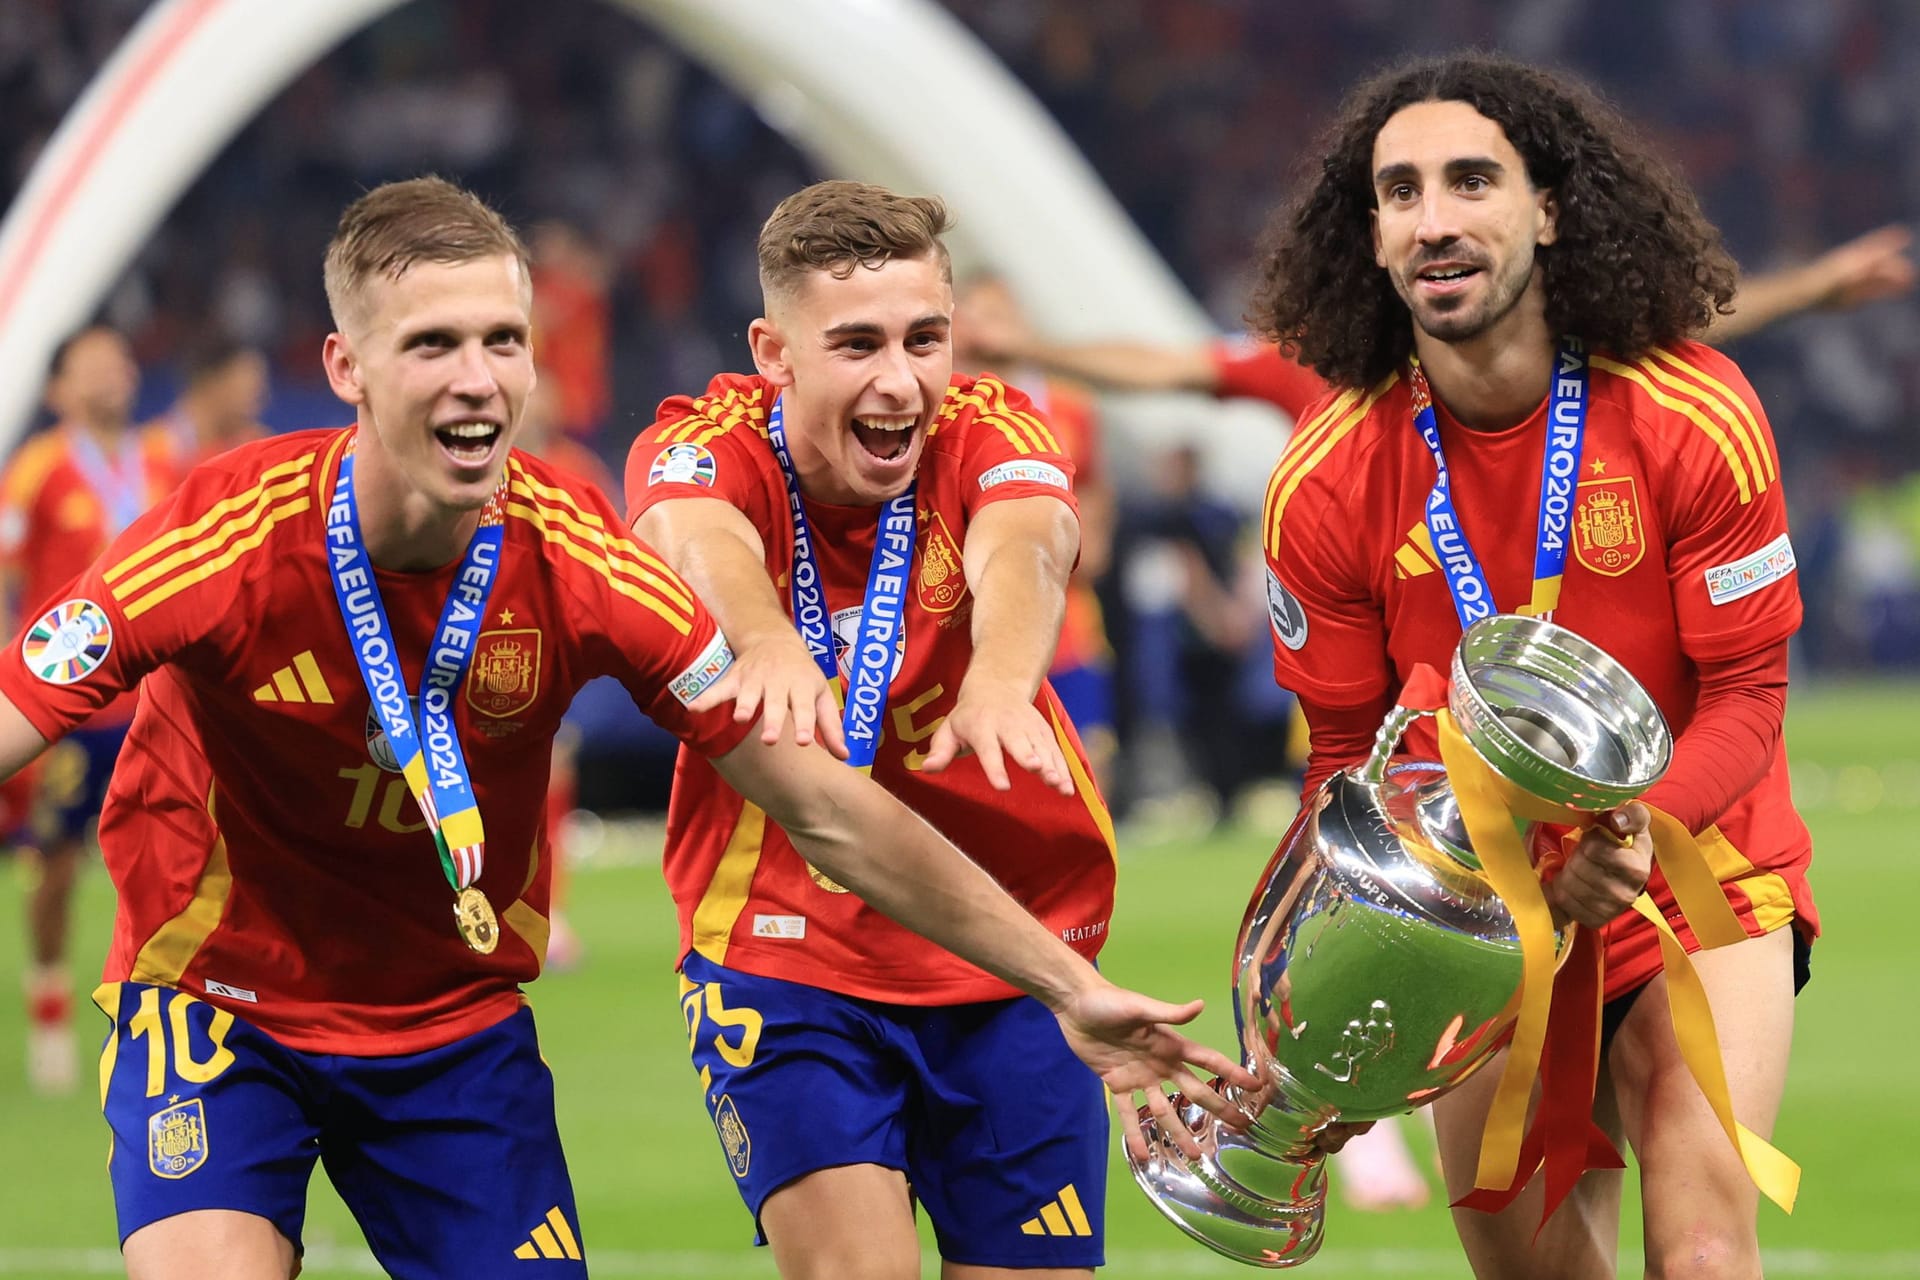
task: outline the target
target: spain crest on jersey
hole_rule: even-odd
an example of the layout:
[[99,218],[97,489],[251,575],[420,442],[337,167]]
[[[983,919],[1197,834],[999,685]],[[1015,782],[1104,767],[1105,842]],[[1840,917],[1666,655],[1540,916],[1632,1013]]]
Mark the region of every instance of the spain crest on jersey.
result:
[[932,513],[922,532],[923,546],[920,572],[917,582],[917,596],[922,608],[931,613],[945,613],[954,610],[967,590],[959,547],[938,511]]
[[1581,563],[1595,572],[1608,576],[1622,576],[1639,562],[1645,552],[1634,480],[1631,476],[1623,476],[1579,483],[1574,516],[1574,551]]
[[532,705],[538,695],[542,632],[535,627],[507,630],[483,631],[478,638],[466,685],[466,698],[470,707],[484,715],[498,719],[518,714]]
[[176,1180],[187,1176],[203,1165],[209,1154],[203,1100],[195,1098],[176,1103],[150,1116],[148,1126],[149,1163],[151,1171],[159,1177]]

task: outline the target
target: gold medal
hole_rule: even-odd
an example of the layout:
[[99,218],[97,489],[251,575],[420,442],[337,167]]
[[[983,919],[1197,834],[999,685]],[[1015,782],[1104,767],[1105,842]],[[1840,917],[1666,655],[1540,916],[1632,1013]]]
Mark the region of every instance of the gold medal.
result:
[[490,954],[496,949],[499,939],[499,929],[495,912],[487,898],[477,887],[470,886],[460,892],[454,907],[457,926],[462,938],[473,951],[482,955]]

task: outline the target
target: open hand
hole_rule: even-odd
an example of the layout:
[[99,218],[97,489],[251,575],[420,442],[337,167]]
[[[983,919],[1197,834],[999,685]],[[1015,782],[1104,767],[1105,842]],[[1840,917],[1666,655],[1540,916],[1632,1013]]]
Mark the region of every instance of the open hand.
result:
[[1834,309],[1849,308],[1912,291],[1916,281],[1916,267],[1909,254],[1913,234],[1905,227],[1897,224],[1881,227],[1827,251],[1811,264],[1823,286],[1817,305]]
[[778,744],[790,719],[796,744],[805,746],[817,739],[837,757],[845,760],[848,754],[832,683],[823,674],[798,632],[773,633],[742,646],[734,664],[737,677],[734,718],[738,723],[748,723],[758,714],[762,716],[761,740],[768,745]]
[[1166,1090],[1170,1086],[1233,1129],[1245,1128],[1248,1116],[1198,1075],[1194,1069],[1220,1078],[1220,1082],[1252,1092],[1260,1082],[1242,1066],[1217,1051],[1193,1041],[1174,1028],[1197,1017],[1205,1002],[1198,1000],[1176,1006],[1104,982],[1074,998],[1056,1013],[1069,1046],[1121,1100],[1121,1123],[1128,1150],[1141,1160],[1149,1155],[1134,1095],[1144,1091],[1146,1106],[1169,1138],[1190,1158],[1197,1158],[1202,1150],[1187,1125],[1178,1116]]
[[963,685],[953,711],[944,719],[932,737],[922,769],[928,773],[940,773],[963,753],[977,753],[984,773],[995,790],[1010,790],[1009,762],[1039,776],[1050,787],[1066,797],[1074,794],[1074,784],[1064,753],[1051,726],[1032,702],[1015,690]]

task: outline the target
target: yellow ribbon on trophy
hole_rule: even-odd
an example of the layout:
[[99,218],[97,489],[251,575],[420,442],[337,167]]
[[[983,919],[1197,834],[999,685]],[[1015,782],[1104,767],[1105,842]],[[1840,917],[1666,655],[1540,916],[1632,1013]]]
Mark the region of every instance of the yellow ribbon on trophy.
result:
[[[1590,826],[1592,814],[1527,793],[1494,771],[1467,740],[1446,708],[1436,712],[1441,755],[1460,813],[1487,878],[1512,915],[1521,946],[1523,978],[1519,1012],[1508,1056],[1485,1126],[1474,1186],[1485,1189],[1508,1189],[1515,1182],[1529,1103],[1539,1073],[1551,1000],[1555,960],[1551,909],[1513,819]],[[1658,929],[1673,1028],[1683,1058],[1758,1189],[1786,1212],[1792,1212],[1801,1173],[1798,1165],[1735,1119],[1707,993],[1686,951],[1649,897],[1643,893],[1632,906]],[[1691,833],[1673,816],[1649,805],[1655,857],[1681,912],[1703,948],[1724,947],[1747,937]]]

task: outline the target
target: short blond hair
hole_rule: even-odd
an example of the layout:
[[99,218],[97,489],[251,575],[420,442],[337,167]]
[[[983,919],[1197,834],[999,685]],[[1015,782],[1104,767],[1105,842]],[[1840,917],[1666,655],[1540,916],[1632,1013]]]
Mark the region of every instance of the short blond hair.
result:
[[893,259],[933,258],[951,284],[951,261],[941,237],[952,225],[945,203],[932,196],[903,196],[881,186],[842,180],[816,183],[783,200],[764,224],[758,240],[759,277],[765,299],[791,295],[812,271],[824,270],[843,280],[859,267],[876,268]]
[[395,281],[421,262],[454,265],[509,254],[519,262],[523,280],[531,282],[529,253],[520,237],[503,217],[473,193],[435,175],[384,184],[364,194],[344,210],[325,255],[324,284],[335,325],[344,330],[366,283],[377,277]]

